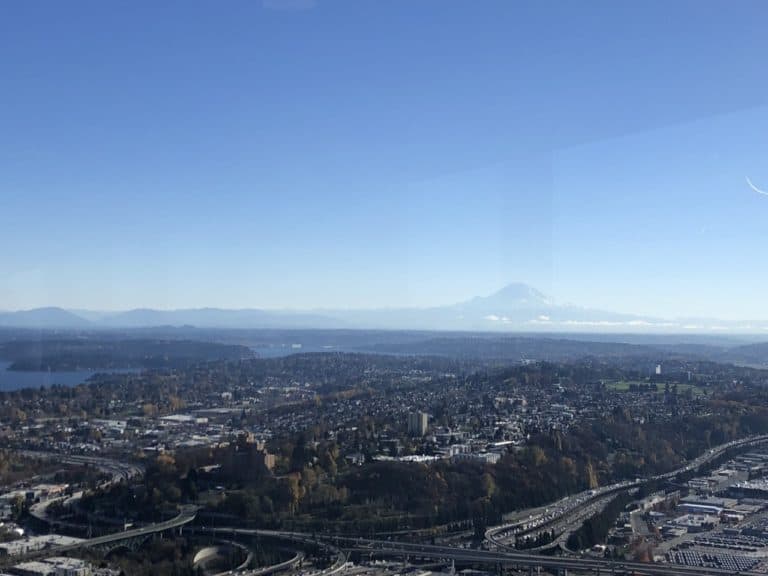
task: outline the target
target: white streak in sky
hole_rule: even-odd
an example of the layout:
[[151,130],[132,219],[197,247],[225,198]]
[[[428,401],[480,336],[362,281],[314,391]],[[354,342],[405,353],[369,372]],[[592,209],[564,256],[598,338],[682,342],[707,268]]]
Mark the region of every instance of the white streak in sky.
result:
[[748,184],[751,189],[756,192],[760,194],[768,196],[768,191],[763,190],[759,188],[753,184],[749,177],[745,177]]

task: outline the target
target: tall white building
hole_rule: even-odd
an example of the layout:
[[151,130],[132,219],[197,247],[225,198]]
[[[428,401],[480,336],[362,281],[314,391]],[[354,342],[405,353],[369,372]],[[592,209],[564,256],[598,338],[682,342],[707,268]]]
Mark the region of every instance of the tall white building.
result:
[[416,412],[408,414],[408,431],[411,436],[424,436],[428,430],[428,414],[423,412]]

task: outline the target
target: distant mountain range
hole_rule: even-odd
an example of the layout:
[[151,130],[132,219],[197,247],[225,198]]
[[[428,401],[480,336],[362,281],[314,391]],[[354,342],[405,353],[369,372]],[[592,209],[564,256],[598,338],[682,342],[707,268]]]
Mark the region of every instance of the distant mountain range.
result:
[[52,307],[12,312],[0,312],[0,326],[17,328],[81,330],[170,326],[191,326],[202,328],[246,329],[251,328],[302,329],[389,329],[523,332],[627,332],[678,333],[762,333],[768,335],[768,322],[730,323],[713,320],[672,320],[618,313],[557,303],[528,284],[513,283],[492,294],[452,305],[427,308],[293,310],[233,309],[206,308],[169,310],[139,309],[116,312],[103,312],[87,310],[68,310]]

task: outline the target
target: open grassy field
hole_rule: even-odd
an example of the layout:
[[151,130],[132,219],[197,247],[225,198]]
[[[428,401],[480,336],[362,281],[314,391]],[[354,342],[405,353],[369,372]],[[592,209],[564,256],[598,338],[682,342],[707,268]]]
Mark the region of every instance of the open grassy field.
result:
[[[615,381],[605,383],[606,388],[620,392],[625,392],[629,391],[631,385],[648,385],[648,382],[638,381]],[[700,396],[705,394],[705,390],[693,384],[687,383],[677,383],[677,390],[678,394],[682,394],[689,390],[696,396]],[[663,394],[665,389],[665,384],[657,384],[657,388],[656,393]],[[669,386],[672,388],[673,384]]]

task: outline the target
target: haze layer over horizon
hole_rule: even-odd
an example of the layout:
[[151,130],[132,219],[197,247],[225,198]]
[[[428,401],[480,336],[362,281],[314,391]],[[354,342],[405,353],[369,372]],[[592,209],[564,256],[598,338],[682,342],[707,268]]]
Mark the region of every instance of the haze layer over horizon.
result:
[[768,200],[747,186],[768,187],[768,81],[758,54],[768,53],[768,39],[760,27],[768,13],[765,3],[662,2],[633,6],[597,1],[588,12],[581,6],[547,2],[442,3],[307,2],[300,5],[273,3],[234,2],[215,10],[206,3],[108,5],[96,2],[46,5],[8,4],[0,21],[0,61],[8,88],[0,98],[0,177],[1,309],[12,310],[54,305],[70,309],[199,308],[319,309],[442,306],[486,295],[516,279],[536,287],[559,301],[618,312],[666,317],[764,318]]

